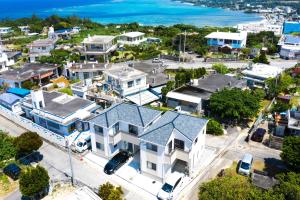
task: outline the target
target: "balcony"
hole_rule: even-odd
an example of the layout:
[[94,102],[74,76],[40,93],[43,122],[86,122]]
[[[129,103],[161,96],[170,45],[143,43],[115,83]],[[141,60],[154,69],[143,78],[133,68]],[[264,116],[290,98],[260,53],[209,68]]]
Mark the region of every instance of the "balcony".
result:
[[119,132],[112,136],[111,134],[109,137],[109,143],[113,144],[114,145],[118,143],[123,140],[124,141],[126,141],[136,145],[139,145],[139,141],[138,136],[131,133],[126,132],[122,131],[119,131]]
[[189,152],[185,151],[181,149],[176,148],[172,150],[169,154],[165,154],[166,162],[167,163],[171,164],[175,162],[176,159],[178,159],[186,162],[189,163]]

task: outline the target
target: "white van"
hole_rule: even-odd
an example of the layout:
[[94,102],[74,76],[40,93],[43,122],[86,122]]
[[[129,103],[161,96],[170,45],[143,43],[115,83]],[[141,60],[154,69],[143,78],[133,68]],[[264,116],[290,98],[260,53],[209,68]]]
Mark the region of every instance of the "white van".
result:
[[245,154],[243,158],[240,162],[238,170],[238,173],[244,175],[249,176],[251,171],[253,160],[253,156],[250,154]]
[[73,142],[72,146],[72,150],[77,152],[81,153],[90,148],[91,148],[91,135],[88,133],[84,133],[82,134]]
[[176,188],[177,188],[181,185],[184,174],[177,172],[173,172],[167,179],[163,186],[162,187],[157,195],[157,198],[160,200],[169,200],[173,199],[174,192]]

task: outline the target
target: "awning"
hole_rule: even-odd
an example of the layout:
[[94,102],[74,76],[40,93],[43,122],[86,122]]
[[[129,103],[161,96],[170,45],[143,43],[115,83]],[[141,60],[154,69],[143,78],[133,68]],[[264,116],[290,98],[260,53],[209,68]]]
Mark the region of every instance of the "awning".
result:
[[159,97],[158,97],[149,91],[148,90],[142,91],[141,92],[133,95],[128,96],[125,98],[132,102],[138,105],[144,105],[150,103],[159,99]]
[[21,88],[11,88],[7,90],[7,93],[11,93],[17,95],[21,97],[25,97],[26,95],[30,94],[30,90],[25,89]]

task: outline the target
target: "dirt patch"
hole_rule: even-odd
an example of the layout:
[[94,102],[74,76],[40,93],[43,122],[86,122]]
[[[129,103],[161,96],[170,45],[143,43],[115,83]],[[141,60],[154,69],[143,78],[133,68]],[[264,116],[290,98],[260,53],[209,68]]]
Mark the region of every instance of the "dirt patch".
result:
[[51,194],[42,199],[45,200],[57,200],[66,199],[68,195],[69,195],[77,189],[70,184],[63,184],[57,183],[59,184],[54,185],[53,189]]

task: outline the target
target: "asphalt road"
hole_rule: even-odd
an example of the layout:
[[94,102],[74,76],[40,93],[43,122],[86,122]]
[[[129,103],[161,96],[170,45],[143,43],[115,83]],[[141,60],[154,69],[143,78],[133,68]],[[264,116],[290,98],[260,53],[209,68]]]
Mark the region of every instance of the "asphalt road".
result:
[[[130,183],[115,175],[111,175],[109,176],[103,172],[103,168],[99,166],[92,166],[84,161],[81,161],[78,156],[72,155],[72,160],[74,172],[74,179],[78,181],[82,184],[86,185],[92,188],[97,189],[100,185],[105,183],[108,181],[114,184],[119,185],[126,191],[128,191],[125,197],[129,197],[133,200],[153,199],[154,197],[146,192],[142,190]],[[70,180],[71,172],[70,168],[69,157],[67,151],[63,150],[44,141],[42,147],[38,150],[43,156],[43,160],[39,164],[47,169],[48,173],[50,177],[51,181],[59,181]],[[12,135],[17,136],[21,134],[26,131],[26,130],[18,126],[12,122],[0,115],[0,129],[6,131]],[[21,198],[20,190],[17,190],[6,197],[5,196],[5,200],[16,200]]]

